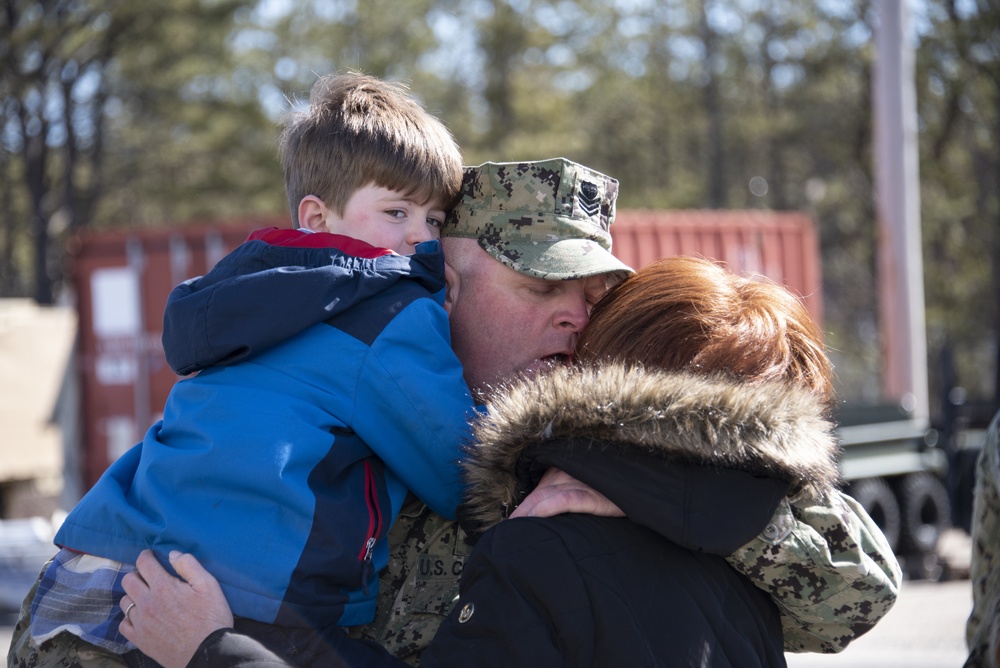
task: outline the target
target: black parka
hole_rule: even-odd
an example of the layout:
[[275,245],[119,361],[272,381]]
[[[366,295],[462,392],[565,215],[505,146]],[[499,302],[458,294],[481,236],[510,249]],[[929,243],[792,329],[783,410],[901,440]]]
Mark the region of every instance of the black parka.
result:
[[[598,369],[560,371],[504,393],[478,428],[466,462],[467,499],[460,513],[467,527],[484,533],[463,570],[459,603],[423,656],[422,665],[533,666],[785,666],[779,615],[767,595],[727,565],[723,558],[761,532],[788,489],[812,485],[828,490],[837,482],[829,423],[822,419],[823,409],[808,393],[781,384],[750,386],[725,378],[659,373],[608,365]],[[549,466],[559,467],[607,495],[626,511],[629,519],[571,515],[543,519],[523,518],[499,521],[522,500]]]

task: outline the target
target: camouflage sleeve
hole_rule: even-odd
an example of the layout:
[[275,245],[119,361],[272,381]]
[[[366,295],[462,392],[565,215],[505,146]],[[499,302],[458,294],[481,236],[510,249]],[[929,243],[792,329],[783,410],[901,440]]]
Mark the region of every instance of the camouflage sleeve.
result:
[[969,654],[966,666],[992,665],[986,657],[996,657],[997,623],[1000,618],[1000,496],[998,492],[1000,473],[1000,413],[991,424],[977,464],[973,505],[971,573],[973,608],[967,623],[966,638]]
[[367,625],[348,629],[349,636],[377,642],[398,658],[414,666],[420,666],[420,657],[453,607],[458,598],[460,576],[471,548],[458,524],[435,513],[411,495],[389,533],[389,565],[380,577],[375,619]]
[[823,500],[803,494],[784,499],[764,532],[726,559],[729,563],[772,597],[781,612],[785,651],[832,653],[840,652],[853,640],[866,632],[885,615],[896,601],[902,577],[900,566],[879,528],[858,503],[846,494],[837,492]]

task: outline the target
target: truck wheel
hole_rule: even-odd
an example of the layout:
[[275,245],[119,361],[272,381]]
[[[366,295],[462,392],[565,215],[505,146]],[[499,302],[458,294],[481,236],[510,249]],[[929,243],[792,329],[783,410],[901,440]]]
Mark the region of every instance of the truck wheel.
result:
[[942,534],[950,525],[951,510],[947,490],[939,478],[930,473],[921,472],[906,475],[901,480],[898,487],[901,509],[901,522],[900,547],[902,552],[921,554],[933,553]]
[[882,531],[891,550],[895,552],[899,541],[901,524],[901,514],[900,507],[888,483],[883,478],[867,478],[852,482],[848,492],[865,510]]

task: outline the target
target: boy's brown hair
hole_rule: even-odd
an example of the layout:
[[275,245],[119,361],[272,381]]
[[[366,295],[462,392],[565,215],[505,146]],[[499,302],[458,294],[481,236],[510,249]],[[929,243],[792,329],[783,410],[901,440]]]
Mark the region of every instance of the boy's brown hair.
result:
[[311,88],[308,108],[285,115],[279,151],[285,178],[286,192],[294,224],[298,226],[298,205],[305,196],[314,195],[339,215],[343,215],[347,202],[356,191],[370,184],[405,193],[421,203],[432,202],[450,209],[461,187],[462,175],[461,155],[454,139],[445,126],[410,97],[405,86],[358,73],[322,76]]
[[596,305],[576,349],[581,361],[615,360],[658,370],[730,375],[744,382],[784,381],[806,388],[831,407],[834,396],[832,384],[833,370],[823,343],[821,331],[800,300],[785,287],[764,278],[743,278],[708,260],[692,257],[670,257],[649,265],[610,290]]

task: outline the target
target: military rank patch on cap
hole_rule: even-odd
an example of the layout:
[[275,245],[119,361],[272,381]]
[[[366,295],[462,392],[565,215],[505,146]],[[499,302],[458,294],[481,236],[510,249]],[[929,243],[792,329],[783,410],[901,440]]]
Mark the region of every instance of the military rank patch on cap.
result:
[[590,216],[598,215],[600,204],[599,190],[596,184],[589,181],[583,181],[580,186],[578,197],[579,206],[583,212]]

